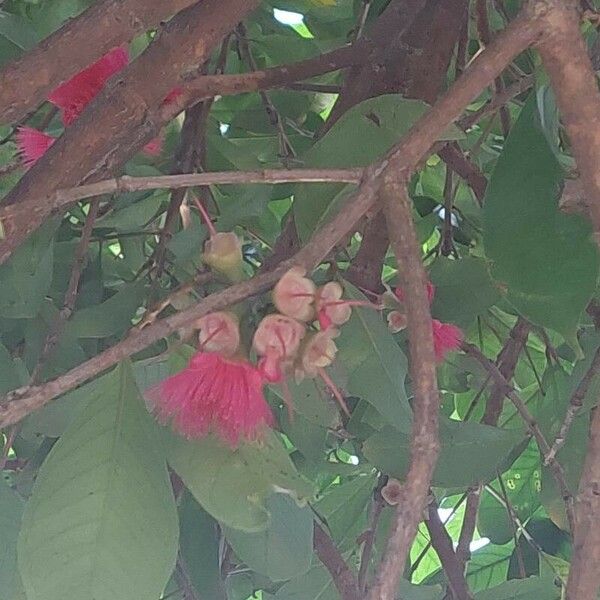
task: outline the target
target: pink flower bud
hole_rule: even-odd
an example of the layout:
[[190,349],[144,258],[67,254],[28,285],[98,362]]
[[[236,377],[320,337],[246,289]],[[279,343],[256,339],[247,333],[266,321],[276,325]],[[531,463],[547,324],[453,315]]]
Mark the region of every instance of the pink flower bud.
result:
[[196,326],[200,329],[199,340],[201,350],[205,352],[218,352],[226,356],[231,356],[238,350],[240,343],[239,323],[235,315],[228,312],[216,312],[207,314],[196,322]]
[[393,333],[397,333],[405,329],[407,325],[407,315],[398,311],[391,311],[387,317],[388,326],[389,330]]
[[351,318],[351,302],[342,300],[343,290],[342,286],[336,282],[329,282],[317,290],[315,303],[320,325],[322,329],[326,329],[334,325],[338,326],[344,324]]
[[339,332],[333,328],[329,329],[317,332],[309,339],[304,347],[301,360],[301,365],[303,373],[310,377],[315,377],[319,372],[319,370],[332,364],[335,358],[338,349],[333,339],[338,336]]
[[235,281],[239,280],[243,265],[242,246],[240,238],[231,231],[226,233],[214,233],[205,244],[203,259],[206,264],[225,275],[230,279]]
[[314,283],[309,279],[305,277],[306,271],[300,267],[293,267],[286,273],[282,277],[276,285],[273,291],[273,300],[276,307],[279,311],[285,315],[304,322],[310,321],[314,316],[313,302],[315,297],[316,287]]
[[305,325],[289,317],[279,314],[272,314],[263,318],[254,334],[253,345],[256,351],[260,355],[273,354],[283,359],[293,357],[297,352],[301,341],[305,334]]

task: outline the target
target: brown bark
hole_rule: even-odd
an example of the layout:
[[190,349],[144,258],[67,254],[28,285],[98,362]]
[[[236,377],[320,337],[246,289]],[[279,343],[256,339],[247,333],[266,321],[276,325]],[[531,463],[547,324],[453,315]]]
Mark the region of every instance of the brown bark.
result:
[[48,200],[57,189],[71,187],[83,182],[95,181],[115,172],[139,149],[155,135],[162,124],[159,113],[162,100],[176,86],[182,83],[182,76],[189,70],[206,60],[217,43],[244,17],[259,4],[258,0],[205,0],[181,12],[168,23],[155,42],[117,77],[112,79],[103,91],[84,111],[80,118],[56,141],[48,151],[25,175],[5,200],[6,204],[25,203],[29,209],[13,214],[12,218],[0,217],[5,238],[0,241],[0,263],[4,261],[19,244],[49,216]]
[[7,123],[18,121],[44,101],[51,90],[96,60],[110,49],[127,42],[137,35],[158,25],[197,0],[172,0],[168,2],[161,0],[102,0],[95,3],[78,17],[69,21],[23,57],[11,62],[0,71],[0,122]]
[[537,4],[539,12],[545,12],[547,33],[537,45],[548,73],[555,93],[560,114],[570,140],[572,149],[589,202],[590,218],[600,244],[600,173],[597,168],[600,163],[600,94],[595,73],[583,38],[580,32],[579,22],[578,3],[573,0],[540,0]]

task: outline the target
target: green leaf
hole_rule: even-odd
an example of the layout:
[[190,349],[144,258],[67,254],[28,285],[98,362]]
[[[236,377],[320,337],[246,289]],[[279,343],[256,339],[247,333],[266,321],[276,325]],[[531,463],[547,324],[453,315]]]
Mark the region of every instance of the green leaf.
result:
[[16,367],[10,354],[3,344],[0,343],[0,393],[5,393],[20,386],[20,381]]
[[[348,375],[346,390],[349,394],[363,399],[372,405],[386,421],[401,431],[409,432],[412,420],[412,414],[403,384],[407,374],[407,358],[394,340],[378,311],[367,308],[355,308],[351,318],[341,329],[341,335],[335,340],[338,347],[337,363]],[[367,300],[353,285],[344,282],[345,297],[356,300]]]
[[[541,469],[539,452],[534,441],[531,441],[522,454],[502,476],[504,488],[515,513],[521,520],[526,520],[540,506],[541,476]],[[481,535],[487,537],[495,544],[504,544],[513,538],[514,531],[512,522],[509,518],[505,506],[485,490],[482,494],[478,516],[478,529]],[[497,480],[490,484],[500,497],[503,497],[502,488]]]
[[543,578],[534,576],[526,579],[514,579],[503,583],[490,589],[479,592],[475,597],[475,600],[560,600],[561,596],[561,589],[555,586],[552,578],[547,577]]
[[333,539],[338,543],[342,542],[358,520],[366,514],[368,503],[373,496],[373,492],[376,482],[376,477],[371,473],[370,475],[362,475],[344,483],[332,486],[314,506],[316,512],[327,524]]
[[270,515],[270,520],[267,528],[259,532],[250,533],[228,528],[224,529],[225,536],[239,558],[255,571],[275,581],[283,581],[291,579],[309,570],[313,553],[313,514],[309,507],[300,508],[289,496],[275,494],[266,499],[265,506]]
[[219,559],[219,549],[220,539],[217,522],[205,512],[187,491],[183,497],[180,510],[180,558],[184,563],[192,584],[200,597],[205,597],[214,600],[226,600],[224,586],[221,577]]
[[281,587],[273,597],[276,600],[340,600],[340,596],[336,589],[329,572],[321,565],[316,565],[307,572],[299,577],[292,580]]
[[[405,99],[400,94],[387,94],[366,100],[349,109],[301,158],[305,167],[356,167],[365,166],[382,157],[409,129],[412,125],[429,107],[421,101]],[[333,198],[347,186],[343,184],[299,184],[295,189],[294,212],[299,235],[304,242],[320,224]],[[464,135],[453,125],[440,139],[460,139]]]
[[131,326],[131,322],[137,310],[142,304],[145,297],[145,285],[143,281],[130,284],[124,284],[112,297],[98,305],[82,309],[74,313],[66,328],[69,333],[79,338],[103,338],[118,334]]
[[432,312],[435,317],[445,322],[451,322],[463,327],[470,325],[477,315],[482,314],[499,300],[500,295],[491,278],[484,260],[472,257],[466,257],[460,260],[452,260],[442,257],[436,260],[430,272],[430,278],[436,287],[436,292],[432,307]]
[[37,44],[38,38],[36,31],[28,20],[21,16],[13,14],[0,10],[0,36],[4,37],[23,50],[28,50]]
[[[443,487],[456,487],[473,485],[480,481],[489,481],[510,452],[523,439],[523,434],[517,431],[504,430],[472,422],[458,422],[442,417],[440,421],[440,439],[442,448],[433,478],[433,485]],[[388,427],[368,438],[363,447],[363,451],[367,459],[383,471],[401,479],[407,474],[410,460],[410,435]]]
[[52,222],[42,228],[34,234],[14,252],[9,260],[0,266],[0,314],[5,318],[34,318],[39,311],[51,284],[53,269],[53,243],[52,236],[56,228],[57,222]]
[[40,470],[32,495],[26,507],[18,548],[19,565],[28,600],[63,600],[67,598],[93,598],[97,600],[145,600],[159,597],[170,576],[176,558],[178,531],[175,504],[167,471],[155,430],[138,391],[129,364],[124,363],[103,378],[89,404],[54,446]]
[[0,478],[0,600],[14,600],[22,586],[17,568],[17,542],[24,503],[2,478]]
[[109,228],[121,232],[136,231],[146,226],[149,221],[151,221],[156,214],[161,204],[167,197],[165,192],[156,192],[130,205],[114,211],[109,214],[105,217],[97,221],[96,227],[101,228]]
[[505,545],[496,545],[490,544],[472,554],[472,557],[468,564],[466,577],[468,585],[474,593],[491,587],[497,585],[506,580],[511,556],[514,549],[514,544],[510,543]]
[[269,524],[269,513],[264,500],[275,491],[288,493],[302,503],[311,498],[314,493],[313,487],[298,474],[279,438],[274,432],[268,434],[263,441],[242,444],[236,449],[232,449],[213,437],[207,437],[193,442],[165,432],[169,462],[204,509],[215,518],[231,528],[252,532],[263,530]]
[[533,94],[512,129],[488,186],[484,207],[485,226],[484,239],[486,252],[492,263],[492,276],[507,289],[507,300],[521,313],[536,324],[552,328],[566,336],[572,336],[581,314],[595,290],[598,271],[598,251],[590,236],[591,226],[579,216],[564,214],[558,211],[557,200],[563,173],[541,129],[535,103]]

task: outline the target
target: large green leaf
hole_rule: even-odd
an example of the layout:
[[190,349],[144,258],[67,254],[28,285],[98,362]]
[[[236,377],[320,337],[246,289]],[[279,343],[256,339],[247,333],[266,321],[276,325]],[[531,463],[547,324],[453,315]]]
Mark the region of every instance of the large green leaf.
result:
[[0,10],[0,36],[4,37],[23,50],[28,50],[38,43],[38,35],[31,23],[23,16],[12,14],[8,12]]
[[22,587],[17,566],[17,542],[24,503],[2,478],[0,478],[0,600],[14,600]]
[[513,128],[491,178],[484,205],[485,228],[484,237],[486,253],[492,263],[492,276],[506,288],[507,299],[521,313],[536,324],[552,328],[568,337],[572,336],[581,314],[595,290],[598,271],[598,251],[590,236],[591,226],[579,216],[562,214],[557,208],[559,188],[563,175],[559,164],[540,126],[533,94]]
[[[496,479],[490,485],[501,498],[505,490],[515,514],[524,521],[535,512],[540,503],[541,479],[542,475],[539,452],[534,441],[531,442],[521,455],[502,476],[503,487]],[[514,528],[512,521],[508,516],[505,506],[486,490],[482,494],[478,516],[478,529],[482,536],[488,537],[495,544],[504,544],[513,538]]]
[[[409,432],[412,419],[412,412],[408,403],[404,383],[407,373],[407,360],[377,311],[369,308],[358,308],[353,310],[351,320],[341,327],[341,333],[336,342],[339,349],[337,361],[347,373],[347,392],[352,396],[360,397],[371,404],[389,424],[402,431]],[[356,300],[367,300],[354,286],[345,282],[346,297]]]
[[432,312],[435,317],[445,322],[452,322],[464,327],[470,325],[477,315],[484,313],[487,309],[498,301],[500,295],[489,274],[487,266],[484,260],[473,257],[466,257],[460,260],[451,260],[443,257],[436,260],[430,272],[431,281],[436,285],[436,291],[432,308]]
[[112,296],[107,300],[96,306],[88,307],[75,312],[66,328],[69,333],[79,338],[102,338],[117,334],[131,326],[131,320],[142,303],[145,296],[145,286],[143,280],[132,284],[125,284]]
[[193,586],[200,597],[206,597],[212,600],[226,600],[225,591],[220,571],[219,554],[220,537],[217,522],[203,510],[191,495],[187,491],[182,498],[180,509],[180,559],[183,563]]
[[176,558],[178,531],[175,504],[167,471],[157,435],[135,384],[130,364],[124,363],[104,377],[87,406],[55,445],[41,468],[30,499],[25,510],[18,548],[19,565],[28,600],[63,600],[67,598],[93,598],[97,600],[145,600],[159,597],[171,573]]
[[[523,438],[523,434],[517,431],[504,430],[472,422],[458,422],[442,417],[440,423],[440,438],[442,449],[433,477],[433,485],[443,487],[469,486],[481,481],[490,480],[511,451]],[[406,475],[410,461],[410,435],[388,427],[370,437],[362,447],[367,459],[383,471],[401,479]]]
[[333,582],[330,574],[322,565],[318,564],[302,575],[290,581],[280,588],[274,596],[274,600],[340,600],[340,596]]
[[476,594],[475,600],[560,600],[561,596],[561,589],[555,585],[552,577],[545,577],[543,578],[534,576],[526,579],[514,579],[503,583],[490,589],[482,591]]
[[474,552],[471,559],[468,564],[466,576],[467,582],[471,590],[475,593],[481,590],[485,590],[493,586],[498,585],[506,580],[511,556],[514,549],[514,544],[510,543],[502,546],[490,544]]
[[0,314],[6,318],[34,318],[38,312],[50,287],[53,270],[53,243],[52,236],[58,224],[54,221],[47,224],[34,234],[14,252],[9,260],[0,266]]
[[313,487],[298,474],[276,433],[270,433],[261,441],[241,444],[237,449],[232,449],[213,437],[207,437],[192,442],[165,432],[169,462],[204,509],[215,518],[232,528],[250,532],[259,531],[267,527],[269,522],[269,513],[264,500],[275,491],[289,493],[301,502],[311,498],[314,493]]
[[[328,132],[309,149],[301,158],[305,167],[341,167],[366,166],[384,155],[409,129],[412,125],[428,108],[422,101],[405,99],[400,94],[387,94],[366,100],[349,109],[331,128]],[[306,241],[328,212],[329,203],[347,186],[343,184],[299,184],[295,189],[294,213],[299,234]],[[460,139],[463,134],[453,125],[440,139]]]
[[259,532],[250,533],[228,528],[224,528],[225,535],[237,556],[253,570],[275,581],[283,581],[291,579],[309,570],[313,553],[313,514],[309,507],[299,507],[291,497],[276,493],[266,499],[265,506],[270,515],[270,520],[267,528]]

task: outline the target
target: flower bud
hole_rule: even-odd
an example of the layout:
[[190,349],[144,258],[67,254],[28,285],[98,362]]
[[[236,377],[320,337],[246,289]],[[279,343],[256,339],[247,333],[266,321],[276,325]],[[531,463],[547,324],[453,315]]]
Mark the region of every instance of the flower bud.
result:
[[391,311],[387,317],[388,326],[389,330],[393,333],[397,333],[403,330],[407,327],[407,315],[399,311]]
[[310,377],[315,377],[319,370],[332,364],[335,358],[338,349],[333,339],[338,336],[339,332],[333,328],[320,331],[311,336],[304,347],[301,359],[301,366],[304,373]]
[[315,297],[316,287],[314,283],[309,279],[305,277],[306,271],[300,267],[294,267],[285,273],[276,285],[273,291],[273,300],[276,307],[280,312],[289,317],[306,322],[311,320],[314,316],[314,310],[312,305]]
[[203,351],[220,353],[226,356],[231,356],[238,350],[240,343],[240,336],[238,319],[234,314],[222,311],[207,314],[196,322],[196,326],[200,329],[199,339],[200,347]]
[[203,258],[204,262],[212,268],[222,273],[231,281],[240,281],[243,277],[243,267],[242,246],[240,238],[233,232],[214,233],[205,244]]
[[322,329],[326,329],[333,325],[341,325],[345,323],[350,319],[352,310],[349,301],[342,301],[343,290],[342,286],[336,282],[328,282],[317,291],[315,304],[320,324]]
[[259,355],[265,355],[270,354],[278,357],[281,359],[286,359],[294,356],[298,350],[301,341],[305,334],[305,325],[289,317],[279,314],[271,314],[263,318],[255,332],[253,340],[253,347]]

